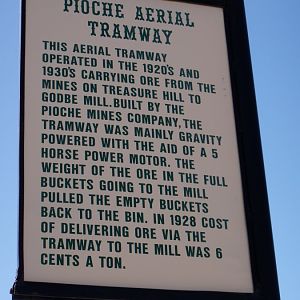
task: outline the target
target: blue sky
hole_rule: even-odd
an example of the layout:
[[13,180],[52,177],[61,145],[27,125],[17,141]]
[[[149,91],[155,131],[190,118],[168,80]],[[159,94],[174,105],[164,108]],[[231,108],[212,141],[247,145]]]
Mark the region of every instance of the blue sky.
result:
[[[300,206],[300,178],[299,174],[300,166],[299,114],[300,110],[300,91],[299,86],[300,74],[300,0],[245,0],[249,36],[259,116],[271,215],[281,295],[282,300],[299,300],[298,288],[300,276],[300,235],[298,225]],[[0,5],[0,36],[1,40],[0,53],[0,95],[1,99],[0,122],[0,206],[0,234],[1,238],[0,251],[0,300],[10,300],[9,289],[13,284],[17,266],[18,182],[19,95],[20,9],[19,0],[1,0]]]

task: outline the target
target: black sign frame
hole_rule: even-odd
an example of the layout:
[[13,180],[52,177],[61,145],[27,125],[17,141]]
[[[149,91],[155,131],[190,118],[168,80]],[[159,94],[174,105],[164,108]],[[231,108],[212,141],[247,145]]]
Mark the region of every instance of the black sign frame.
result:
[[24,102],[25,66],[25,38],[26,0],[22,0],[21,71],[20,110],[20,159],[19,176],[20,186],[19,195],[20,199],[19,210],[19,266],[16,280],[11,290],[12,300],[32,300],[55,299],[59,300],[76,299],[176,299],[235,300],[276,300],[280,299],[268,202],[260,137],[256,103],[247,31],[244,5],[243,0],[212,0],[176,1],[218,7],[224,8],[225,26],[227,43],[236,128],[243,189],[250,253],[254,289],[253,293],[231,293],[218,292],[162,290],[148,289],[92,286],[31,282],[24,281],[23,233],[24,191],[24,116],[25,106]]

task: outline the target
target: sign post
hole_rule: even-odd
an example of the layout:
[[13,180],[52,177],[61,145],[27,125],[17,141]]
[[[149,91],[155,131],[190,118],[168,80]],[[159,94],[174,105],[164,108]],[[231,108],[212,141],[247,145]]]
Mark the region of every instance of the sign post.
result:
[[22,14],[22,34],[21,140],[19,270],[12,292],[14,299],[121,299],[279,299],[255,100],[243,6],[242,1],[196,1],[136,0],[132,1],[24,0]]

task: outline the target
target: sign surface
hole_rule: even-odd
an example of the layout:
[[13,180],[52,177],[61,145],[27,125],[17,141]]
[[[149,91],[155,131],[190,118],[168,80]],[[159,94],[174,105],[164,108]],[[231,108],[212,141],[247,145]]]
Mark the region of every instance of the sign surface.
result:
[[24,282],[36,282],[169,290],[254,293],[250,260],[232,91],[230,77],[223,8],[172,1],[118,1],[26,0],[26,6],[24,74],[24,176],[23,223],[23,262]]
[[165,1],[121,1],[109,3],[78,1],[51,1],[27,0],[25,73],[24,226],[24,277],[26,281],[166,289],[253,292],[233,109],[222,8]]

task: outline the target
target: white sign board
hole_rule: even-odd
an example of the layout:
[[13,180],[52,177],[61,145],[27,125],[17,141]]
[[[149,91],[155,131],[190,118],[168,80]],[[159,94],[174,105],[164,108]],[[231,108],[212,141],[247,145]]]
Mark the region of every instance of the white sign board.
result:
[[175,290],[215,291],[252,293],[253,289],[233,107],[223,15],[222,8],[171,1],[122,1],[26,0],[26,8],[24,120],[24,281]]

